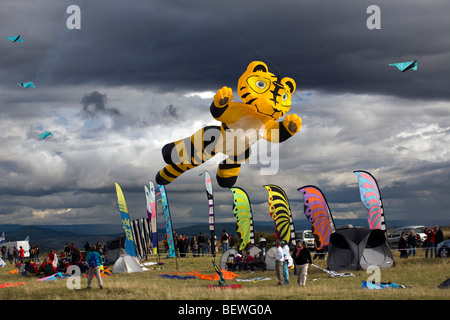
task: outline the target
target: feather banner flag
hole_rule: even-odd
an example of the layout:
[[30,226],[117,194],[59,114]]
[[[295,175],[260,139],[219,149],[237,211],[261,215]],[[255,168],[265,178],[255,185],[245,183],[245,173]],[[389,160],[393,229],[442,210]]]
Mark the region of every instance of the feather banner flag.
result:
[[385,218],[381,196],[378,185],[375,179],[369,172],[361,170],[353,171],[358,178],[361,201],[368,211],[367,217],[370,229],[377,229],[386,230]]
[[254,229],[253,220],[250,202],[247,194],[242,188],[236,187],[229,188],[233,194],[234,201],[233,206],[233,212],[235,216],[237,224],[236,225],[236,231],[241,241],[239,250],[244,250],[249,244],[254,245]]
[[176,256],[175,245],[175,240],[173,234],[172,222],[171,219],[169,206],[167,194],[164,185],[161,185],[157,190],[159,189],[161,196],[161,200],[162,204],[165,223],[166,233],[167,242],[169,249],[167,256],[168,258],[172,258]]
[[324,247],[329,245],[331,233],[335,232],[335,227],[333,218],[324,194],[318,187],[312,186],[305,186],[298,189],[303,195],[304,199],[304,213],[306,217],[312,224],[312,230],[316,243],[316,249],[323,249]]
[[157,218],[156,201],[155,188],[153,182],[149,180],[149,187],[145,186],[144,187],[146,197],[147,209],[147,215],[150,222],[150,226],[151,231],[150,233],[152,238],[151,241],[154,254],[157,254],[158,243],[157,236]]
[[295,235],[295,231],[292,214],[287,196],[282,188],[278,186],[274,185],[265,185],[266,190],[268,191],[268,195],[269,211],[271,216],[275,221],[275,232],[276,238],[289,244],[296,245]]
[[118,201],[119,210],[121,217],[123,228],[125,232],[125,250],[127,254],[133,257],[136,257],[135,244],[134,245],[133,233],[130,219],[125,199],[124,195],[121,188],[118,183],[115,183],[116,190]]
[[209,228],[211,236],[211,251],[215,257],[215,226],[214,205],[214,200],[213,195],[212,182],[211,177],[208,171],[204,171],[205,177],[205,186],[209,207]]

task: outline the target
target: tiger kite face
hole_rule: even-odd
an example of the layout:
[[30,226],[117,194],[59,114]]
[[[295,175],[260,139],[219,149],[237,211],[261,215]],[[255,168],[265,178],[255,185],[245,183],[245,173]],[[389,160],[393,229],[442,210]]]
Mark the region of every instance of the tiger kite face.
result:
[[268,66],[263,62],[255,61],[250,63],[247,69],[238,81],[238,93],[244,103],[246,104],[256,112],[277,120],[289,111],[291,104],[291,96],[295,91],[296,85],[294,80],[287,77],[280,79],[276,76],[268,71]]

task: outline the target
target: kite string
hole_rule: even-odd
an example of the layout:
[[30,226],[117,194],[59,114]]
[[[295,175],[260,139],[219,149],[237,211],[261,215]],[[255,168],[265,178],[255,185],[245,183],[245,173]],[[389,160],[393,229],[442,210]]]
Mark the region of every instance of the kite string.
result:
[[206,6],[202,0],[199,0],[199,1],[203,7],[216,17],[220,22],[246,45],[260,56],[277,69],[279,74],[282,70],[274,63],[262,53],[258,50],[248,41],[236,31],[227,23],[210,8]]

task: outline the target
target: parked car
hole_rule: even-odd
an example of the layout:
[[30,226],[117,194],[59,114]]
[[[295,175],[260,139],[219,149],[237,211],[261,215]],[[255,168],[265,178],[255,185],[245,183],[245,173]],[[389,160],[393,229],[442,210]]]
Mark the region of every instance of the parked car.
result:
[[450,256],[450,240],[446,240],[444,241],[439,243],[436,248],[436,252],[439,257],[446,258]]
[[295,232],[296,236],[296,241],[304,241],[309,249],[315,249],[314,242],[314,236],[311,230],[300,230]]
[[399,239],[401,235],[402,232],[405,232],[406,236],[408,236],[411,230],[414,230],[417,240],[417,247],[422,246],[427,237],[424,231],[426,227],[424,226],[404,226],[406,227],[399,228],[394,230],[387,235],[388,242],[392,249],[393,248],[397,248],[398,246]]

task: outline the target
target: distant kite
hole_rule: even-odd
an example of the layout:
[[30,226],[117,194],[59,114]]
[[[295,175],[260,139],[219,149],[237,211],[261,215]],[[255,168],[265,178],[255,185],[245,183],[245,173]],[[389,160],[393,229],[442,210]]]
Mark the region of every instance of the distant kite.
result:
[[35,88],[35,86],[33,82],[25,82],[21,83],[17,83],[17,85],[22,86],[24,88]]
[[23,40],[19,34],[18,36],[6,37],[8,39],[12,41],[13,42],[23,42]]
[[49,131],[47,131],[43,133],[36,136],[36,138],[41,138],[42,140],[48,137],[49,136],[53,136],[53,134]]
[[416,60],[413,61],[396,63],[389,64],[390,66],[394,66],[398,68],[400,71],[404,72],[410,69],[415,70],[417,70],[418,65]]

